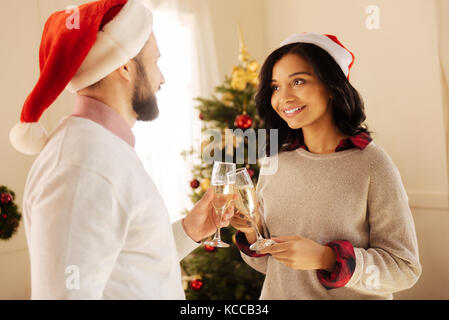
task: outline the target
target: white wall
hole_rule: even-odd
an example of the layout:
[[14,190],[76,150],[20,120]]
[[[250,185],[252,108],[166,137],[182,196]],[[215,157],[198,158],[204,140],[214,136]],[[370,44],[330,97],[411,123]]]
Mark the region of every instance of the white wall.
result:
[[[2,45],[0,52],[0,57],[4,62],[0,76],[0,83],[2,102],[0,125],[0,142],[2,146],[2,155],[0,164],[0,184],[7,186],[15,192],[17,197],[15,201],[21,211],[23,192],[27,175],[35,157],[21,154],[15,151],[9,142],[9,130],[20,118],[20,111],[24,102],[36,83],[39,75],[39,48],[43,27],[48,16],[56,10],[64,10],[69,4],[78,5],[85,2],[80,0],[17,0],[17,1],[0,1],[0,38]],[[23,222],[21,222],[18,233],[7,241],[0,241],[0,299],[29,299],[30,292],[29,260]],[[63,92],[48,111],[43,114],[41,121],[49,132],[56,127],[61,118],[70,113],[73,108],[74,96],[67,92]]]
[[[38,1],[3,1],[0,5],[0,19],[1,23],[0,38],[2,45],[0,52],[0,57],[4,62],[0,76],[0,83],[2,102],[0,124],[0,144],[2,148],[2,155],[0,164],[0,184],[7,186],[16,192],[16,202],[21,208],[23,190],[28,169],[31,165],[33,159],[29,157],[16,153],[10,145],[8,136],[10,128],[20,119],[18,111],[25,100],[27,93],[33,85],[38,73],[38,65],[37,61],[38,51],[34,50],[30,56],[31,49],[39,46],[40,32],[37,27],[40,23],[36,5]],[[21,222],[18,234],[8,241],[0,241],[0,272],[1,276],[0,299],[20,299],[29,297],[29,262],[23,225]]]

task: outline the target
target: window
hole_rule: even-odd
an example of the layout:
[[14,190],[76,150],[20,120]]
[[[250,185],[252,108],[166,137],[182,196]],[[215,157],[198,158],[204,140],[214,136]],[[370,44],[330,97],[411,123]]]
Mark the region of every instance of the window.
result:
[[160,113],[158,118],[151,122],[137,122],[133,129],[136,139],[136,151],[146,169],[161,193],[169,212],[172,221],[180,218],[183,210],[192,208],[192,204],[188,194],[190,193],[191,163],[184,160],[180,153],[185,150],[189,150],[191,146],[196,144],[201,134],[198,113],[194,108],[195,104],[194,98],[199,95],[199,82],[198,57],[194,35],[194,18],[192,14],[174,14],[169,11],[152,9],[154,18],[153,28],[161,55],[159,66],[165,78],[166,82],[157,94],[158,104]]

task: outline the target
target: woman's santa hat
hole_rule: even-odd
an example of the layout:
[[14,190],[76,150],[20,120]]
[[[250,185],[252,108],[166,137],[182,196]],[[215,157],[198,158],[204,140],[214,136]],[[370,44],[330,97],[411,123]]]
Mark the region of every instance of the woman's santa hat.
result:
[[[72,92],[76,92],[93,84],[102,79],[133,58],[138,55],[151,35],[153,18],[150,9],[140,0],[101,0],[82,5],[71,11],[59,11],[52,14],[48,19],[44,27],[39,53],[40,71],[40,76],[37,83],[23,105],[20,121],[10,130],[10,142],[20,152],[31,155],[39,153],[48,141],[48,135],[44,128],[38,121],[43,113],[56,99],[65,88]],[[78,19],[74,19],[75,23],[79,21],[79,26],[69,23],[76,14]]]
[[296,43],[310,43],[316,45],[324,50],[330,54],[340,67],[349,81],[349,73],[352,66],[355,58],[352,52],[347,49],[338,39],[336,36],[327,34],[321,35],[323,34],[312,33],[308,33],[300,33],[294,34],[285,39],[281,44],[281,47],[289,44]]

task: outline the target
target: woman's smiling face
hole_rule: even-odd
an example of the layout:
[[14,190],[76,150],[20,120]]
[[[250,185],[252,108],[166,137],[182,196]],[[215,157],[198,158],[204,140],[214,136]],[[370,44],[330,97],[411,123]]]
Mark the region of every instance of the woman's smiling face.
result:
[[287,124],[291,129],[298,129],[313,125],[320,125],[321,119],[328,123],[329,117],[332,117],[329,102],[329,95],[325,87],[315,74],[311,65],[302,57],[296,54],[290,53],[282,57],[273,67],[271,86],[272,90],[271,103],[272,107]]

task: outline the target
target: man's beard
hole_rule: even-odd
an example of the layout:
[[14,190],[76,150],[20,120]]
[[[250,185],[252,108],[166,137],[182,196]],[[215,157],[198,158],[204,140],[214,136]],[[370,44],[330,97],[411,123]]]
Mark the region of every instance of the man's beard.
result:
[[134,87],[133,95],[132,100],[132,105],[133,109],[137,115],[137,120],[144,121],[151,121],[157,118],[159,114],[159,108],[158,110],[157,100],[154,92],[146,88],[151,88],[151,84],[141,63],[139,59],[136,59],[137,77]]

